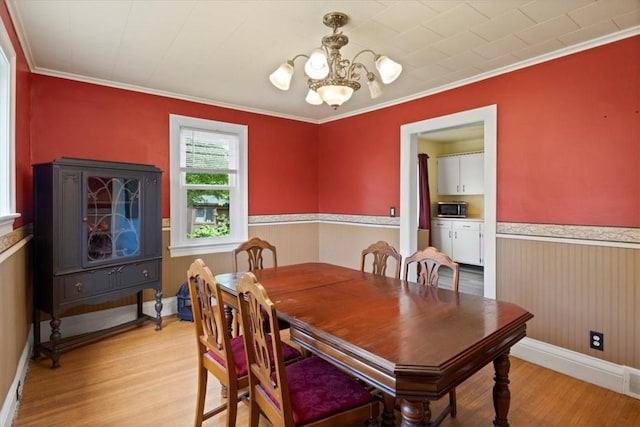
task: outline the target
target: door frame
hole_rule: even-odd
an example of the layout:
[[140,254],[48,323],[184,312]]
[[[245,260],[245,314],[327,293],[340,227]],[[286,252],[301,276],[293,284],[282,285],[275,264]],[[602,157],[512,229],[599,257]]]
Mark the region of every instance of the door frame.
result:
[[423,133],[464,126],[482,124],[484,128],[484,209],[483,241],[484,273],[484,297],[496,299],[496,230],[497,218],[496,214],[497,206],[497,104],[487,106],[402,125],[400,131],[400,227],[399,246],[401,254],[406,257],[417,251],[417,244],[418,204],[416,195],[418,191],[417,186],[417,170],[418,136]]

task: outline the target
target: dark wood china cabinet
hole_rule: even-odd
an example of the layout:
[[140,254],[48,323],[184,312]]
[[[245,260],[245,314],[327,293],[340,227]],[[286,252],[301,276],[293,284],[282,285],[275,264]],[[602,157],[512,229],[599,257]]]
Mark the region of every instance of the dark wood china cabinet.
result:
[[[161,264],[162,260],[161,171],[150,165],[65,158],[60,158],[52,162],[33,165],[34,201],[34,357],[43,354],[52,359],[52,369],[59,366],[60,352],[64,349],[152,319],[158,331],[162,326],[161,316],[162,304]],[[61,317],[70,309],[79,305],[98,304],[122,298],[137,293],[137,311],[135,319],[97,331],[69,337],[64,336],[64,322]],[[155,317],[143,313],[143,289],[155,289]],[[41,342],[40,322],[42,311],[50,316],[51,334],[48,341]]]

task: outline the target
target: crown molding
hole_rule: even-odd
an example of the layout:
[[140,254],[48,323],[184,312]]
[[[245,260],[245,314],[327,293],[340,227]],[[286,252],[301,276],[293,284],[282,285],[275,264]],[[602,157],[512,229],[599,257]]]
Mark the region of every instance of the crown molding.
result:
[[31,73],[44,75],[115,88],[171,98],[186,101],[246,112],[316,124],[322,124],[386,108],[433,95],[531,66],[635,36],[640,34],[640,26],[636,26],[558,50],[491,71],[425,91],[343,114],[336,115],[325,119],[313,119],[306,117],[285,114],[238,105],[221,102],[210,99],[188,96],[176,93],[101,79],[96,79],[70,73],[65,73],[43,68],[35,67],[33,63],[33,55],[27,42],[25,44],[24,27],[15,8],[15,0],[7,0],[6,2],[19,40]]

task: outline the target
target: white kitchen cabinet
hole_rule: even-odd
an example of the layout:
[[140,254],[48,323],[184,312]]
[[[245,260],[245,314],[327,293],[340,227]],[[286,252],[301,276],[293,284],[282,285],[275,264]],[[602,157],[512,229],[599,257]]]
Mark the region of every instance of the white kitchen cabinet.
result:
[[484,153],[479,152],[437,157],[437,190],[439,195],[464,195],[483,194],[484,190],[483,182],[484,174]]
[[432,245],[448,255],[456,262],[473,265],[483,266],[483,247],[482,230],[483,222],[466,220],[444,219],[439,219],[432,220]]
[[432,220],[432,227],[431,231],[432,235],[432,245],[440,251],[445,253],[451,257],[452,255],[452,240],[453,236],[452,225],[452,221],[440,219]]

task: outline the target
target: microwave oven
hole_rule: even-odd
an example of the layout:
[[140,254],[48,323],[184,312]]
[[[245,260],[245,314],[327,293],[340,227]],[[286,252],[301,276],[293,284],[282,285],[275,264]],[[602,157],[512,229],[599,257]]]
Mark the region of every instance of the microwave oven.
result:
[[448,202],[437,202],[437,209],[436,213],[437,217],[447,218],[467,218],[467,213],[468,203],[463,201],[452,201]]

